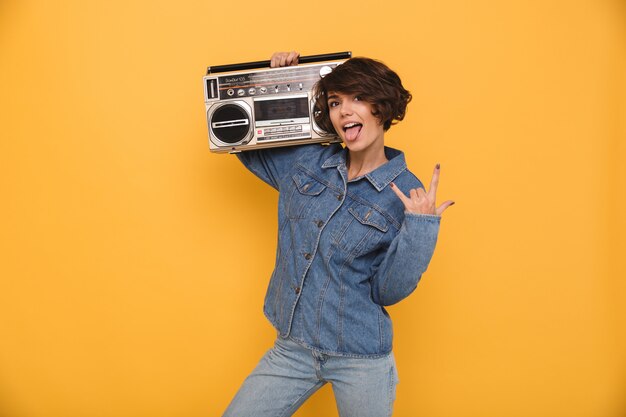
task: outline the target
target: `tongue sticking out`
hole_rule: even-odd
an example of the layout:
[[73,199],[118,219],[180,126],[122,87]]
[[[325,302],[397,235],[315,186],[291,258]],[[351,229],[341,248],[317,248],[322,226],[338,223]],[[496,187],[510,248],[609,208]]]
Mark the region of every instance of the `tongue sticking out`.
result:
[[345,134],[346,140],[351,141],[355,140],[359,133],[362,127],[361,125],[357,125],[357,126],[352,127],[345,130]]

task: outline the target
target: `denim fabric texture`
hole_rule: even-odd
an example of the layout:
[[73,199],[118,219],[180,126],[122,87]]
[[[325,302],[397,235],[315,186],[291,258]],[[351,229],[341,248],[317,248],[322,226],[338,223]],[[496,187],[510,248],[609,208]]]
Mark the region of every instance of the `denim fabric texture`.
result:
[[374,358],[388,355],[392,349],[392,323],[384,306],[396,303],[408,296],[415,289],[431,258],[436,244],[440,220],[440,216],[405,213],[404,206],[388,185],[393,182],[406,193],[413,188],[423,187],[421,182],[407,169],[403,152],[385,147],[387,162],[368,174],[348,181],[347,150],[336,144],[324,146],[318,144],[242,152],[237,156],[250,171],[279,191],[278,214],[278,244],[275,267],[270,280],[264,303],[264,312],[281,336],[324,354]]
[[246,379],[226,410],[222,417],[290,417],[310,396],[327,383],[331,383],[340,417],[384,417],[392,415],[393,407],[398,380],[393,353],[375,359],[332,356],[308,349],[288,339],[278,337],[273,348],[266,353],[252,372]]

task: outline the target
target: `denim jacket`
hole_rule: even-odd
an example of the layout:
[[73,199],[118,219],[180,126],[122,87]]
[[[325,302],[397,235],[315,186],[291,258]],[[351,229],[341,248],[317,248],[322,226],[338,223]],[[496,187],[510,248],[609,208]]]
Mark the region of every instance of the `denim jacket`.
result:
[[237,156],[251,172],[279,191],[278,212],[278,243],[275,267],[270,280],[264,303],[264,313],[282,337],[287,337],[303,345],[327,354],[357,357],[378,357],[388,354],[392,348],[392,323],[384,306],[394,304],[406,297],[415,289],[433,254],[439,229],[440,216],[405,213],[403,204],[389,187],[391,181],[407,194],[410,188],[423,187],[420,181],[407,169],[403,153],[391,148],[384,148],[388,162],[366,175],[349,181],[346,165],[347,150],[337,144],[324,146],[318,144],[243,152]]

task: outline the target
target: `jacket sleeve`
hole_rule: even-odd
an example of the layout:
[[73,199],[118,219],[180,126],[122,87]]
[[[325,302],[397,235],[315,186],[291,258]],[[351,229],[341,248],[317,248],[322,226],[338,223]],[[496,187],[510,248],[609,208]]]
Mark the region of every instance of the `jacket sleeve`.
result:
[[236,154],[245,167],[262,180],[274,188],[280,190],[281,184],[291,171],[297,160],[321,147],[318,143],[310,145],[303,145],[284,147],[247,151]]
[[438,234],[441,217],[434,215],[416,214],[405,212],[405,217],[399,232],[391,243],[382,261],[376,270],[371,281],[372,285],[372,294],[374,302],[380,305],[392,305],[402,300],[414,291],[422,275],[426,270],[434,252]]

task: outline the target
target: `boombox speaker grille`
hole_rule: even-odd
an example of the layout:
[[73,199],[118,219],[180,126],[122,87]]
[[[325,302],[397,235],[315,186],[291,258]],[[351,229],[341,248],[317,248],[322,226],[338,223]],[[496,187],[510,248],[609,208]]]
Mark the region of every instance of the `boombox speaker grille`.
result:
[[225,104],[214,111],[211,117],[211,125],[214,136],[221,141],[228,144],[238,144],[247,138],[250,132],[251,126],[250,114],[241,106],[234,104]]

